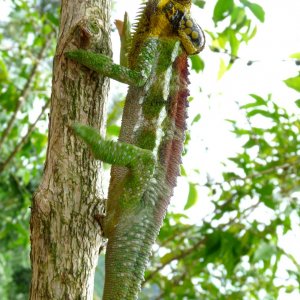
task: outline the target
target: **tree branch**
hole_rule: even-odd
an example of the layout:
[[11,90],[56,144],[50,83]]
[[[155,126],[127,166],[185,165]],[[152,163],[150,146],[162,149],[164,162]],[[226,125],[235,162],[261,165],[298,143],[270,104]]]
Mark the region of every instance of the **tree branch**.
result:
[[[178,286],[182,280],[183,281],[187,276],[187,273],[185,272],[183,272],[183,273],[172,281],[172,286]],[[166,291],[165,290],[161,292],[155,299],[155,300],[159,300],[164,299],[162,298],[166,295]]]
[[144,286],[146,282],[147,282],[152,279],[155,275],[167,265],[171,263],[171,262],[175,260],[179,260],[187,256],[192,253],[201,245],[205,243],[206,237],[202,238],[204,239],[199,239],[193,246],[189,248],[184,251],[179,252],[178,254],[165,261],[164,263],[159,266],[152,272],[147,276],[142,284],[142,286]]
[[35,122],[30,125],[26,134],[16,146],[9,156],[4,162],[0,164],[0,173],[4,171],[4,170],[10,162],[22,147],[23,147],[27,140],[30,135],[36,126],[37,123],[40,119],[49,105],[50,101],[51,100],[48,100],[43,107],[39,115],[35,121]]
[[[142,287],[144,286],[146,282],[150,281],[156,274],[173,261],[182,259],[193,253],[198,247],[206,243],[206,236],[203,237],[198,239],[198,241],[191,247],[185,250],[180,252],[176,255],[170,258],[162,264],[160,265],[152,272],[147,276],[145,278],[144,282],[142,283]],[[244,217],[248,216],[246,215],[247,211],[249,215],[260,203],[260,201],[258,201],[258,202],[242,211],[240,216],[235,216],[237,217],[233,218],[226,223],[219,224],[217,227],[221,229],[225,229],[226,227],[231,225],[237,220],[241,218],[242,216]],[[190,227],[187,228],[190,229]]]
[[180,236],[184,234],[184,238],[186,238],[188,230],[194,229],[194,225],[187,225],[187,227],[182,228],[182,229],[175,232],[174,231],[174,235],[172,235],[161,243],[160,245],[159,243],[159,248],[155,251],[152,253],[155,254],[158,252],[160,248],[164,247],[171,241],[173,241]]
[[[226,49],[224,49],[219,47],[209,46],[210,50],[214,53],[220,54],[224,54],[230,57],[230,63],[234,63],[237,59],[238,60],[246,61],[246,65],[249,66],[253,65],[255,63],[263,63],[267,60],[263,59],[254,59],[241,57],[237,55],[235,55],[231,53]],[[277,58],[276,61],[281,62],[292,62],[297,66],[299,66],[300,65],[300,61],[299,59],[291,58],[288,59],[284,58]],[[273,59],[272,59],[273,61],[275,60]]]
[[5,140],[10,133],[18,112],[19,112],[23,104],[25,99],[28,95],[30,88],[32,82],[35,75],[40,62],[43,58],[45,51],[48,47],[49,43],[51,40],[51,35],[53,34],[49,34],[49,36],[45,38],[45,41],[40,50],[33,64],[33,65],[26,82],[18,97],[16,106],[14,111],[13,114],[8,122],[7,126],[2,135],[0,138],[0,150]]

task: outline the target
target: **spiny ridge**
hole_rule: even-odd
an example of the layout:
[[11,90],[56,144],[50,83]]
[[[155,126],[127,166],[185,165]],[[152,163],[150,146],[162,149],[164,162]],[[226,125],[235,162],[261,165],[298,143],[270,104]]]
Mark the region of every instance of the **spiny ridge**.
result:
[[175,130],[173,131],[173,135],[168,135],[163,141],[160,147],[160,163],[162,163],[165,173],[165,177],[164,179],[168,187],[168,191],[160,196],[155,209],[155,218],[159,223],[165,215],[170,199],[173,194],[173,189],[176,185],[177,177],[179,174],[179,166],[181,162],[181,157],[185,135],[187,113],[186,109],[188,105],[187,98],[189,94],[187,87],[189,82],[188,77],[188,68],[187,57],[185,52],[178,57],[174,63],[174,74],[177,74],[173,86],[171,89],[167,111],[170,126],[175,126]]

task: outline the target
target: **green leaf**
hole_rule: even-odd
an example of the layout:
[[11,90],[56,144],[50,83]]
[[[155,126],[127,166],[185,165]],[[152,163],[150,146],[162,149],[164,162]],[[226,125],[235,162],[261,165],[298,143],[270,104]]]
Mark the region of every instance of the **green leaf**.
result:
[[178,213],[176,214],[174,213],[170,215],[174,221],[175,220],[178,224],[182,218],[187,219],[188,219],[188,216],[184,214]]
[[6,66],[2,59],[0,59],[0,81],[6,81],[8,78],[8,74]]
[[15,109],[17,98],[18,98],[17,91],[16,87],[12,84],[10,84],[5,91],[0,94],[0,97],[1,109],[5,109],[8,111],[12,111]]
[[297,288],[291,285],[289,285],[288,287],[287,285],[285,292],[289,294],[293,292],[293,291]]
[[244,148],[248,149],[253,147],[257,145],[257,141],[255,139],[251,138],[244,144],[243,148]]
[[198,113],[194,118],[191,124],[193,125],[194,124],[200,121],[201,117],[200,113],[199,115]]
[[263,98],[259,96],[254,94],[250,94],[249,96],[250,96],[256,100],[257,101],[249,103],[240,107],[242,108],[240,109],[245,109],[258,106],[263,106],[261,105],[266,106],[267,104],[267,103]]
[[247,116],[250,117],[257,115],[261,115],[265,117],[273,119],[273,116],[271,112],[270,114],[270,112],[259,109],[255,109],[247,113]]
[[291,54],[289,57],[291,58],[300,59],[300,52],[296,52],[298,53]]
[[232,57],[236,57],[237,56],[240,43],[236,36],[236,32],[232,30],[230,30],[228,31],[229,37],[229,41],[231,49],[231,53]]
[[261,200],[268,208],[275,210],[276,206],[272,198],[270,197],[266,197]]
[[300,109],[300,99],[299,99],[295,101],[295,103]]
[[183,165],[180,165],[180,175],[184,177],[187,177],[187,174],[185,169]]
[[257,31],[257,27],[256,25],[248,37],[248,40],[252,40],[250,39],[254,38],[255,34],[256,36]]
[[275,247],[272,245],[268,244],[264,242],[263,241],[254,254],[253,260],[255,261],[253,262],[257,262],[261,260],[269,260],[272,256],[274,254],[277,252]]
[[261,97],[255,94],[250,94],[248,95],[257,101],[257,103],[258,103],[262,105],[266,105],[266,100],[265,100]]
[[220,64],[218,74],[218,80],[220,80],[223,76],[227,70],[227,67],[223,59],[221,57],[220,62]]
[[289,78],[285,80],[284,81],[287,86],[299,92],[300,92],[300,76],[298,75],[299,76]]
[[53,25],[58,26],[59,26],[59,20],[56,14],[54,14],[50,12],[51,13],[48,13],[46,14],[47,18],[47,20],[51,21]]
[[203,60],[198,56],[200,55],[194,55],[190,57],[192,64],[192,69],[196,71],[196,73],[198,73],[203,70],[205,65]]
[[221,233],[217,228],[214,232],[206,236],[206,246],[205,248],[206,256],[212,256],[217,254],[217,251],[219,254],[219,251],[222,245],[222,238]]
[[258,4],[247,1],[242,1],[251,11],[256,17],[256,18],[262,22],[264,22],[265,18],[265,13],[262,7],[259,5]]
[[174,259],[175,256],[176,258],[177,253],[173,252],[171,252],[166,254],[162,257],[161,257],[160,261],[162,265],[168,263]]
[[113,136],[119,136],[120,128],[119,126],[114,124],[115,125],[111,125],[107,127],[107,134]]
[[288,215],[284,220],[283,222],[283,226],[284,230],[283,229],[283,234],[285,234],[292,229],[291,224],[291,219]]
[[246,17],[246,14],[244,8],[238,7],[234,7],[233,12],[231,14],[231,19],[230,23],[231,25],[235,24],[237,25],[241,24],[245,21]]
[[194,183],[189,183],[189,190],[188,199],[184,208],[184,210],[186,210],[190,208],[195,205],[198,199],[198,195],[197,191],[196,186]]
[[234,1],[232,0],[218,0],[218,1],[215,6],[213,14],[213,21],[216,23],[223,20],[224,19],[228,16],[234,7]]
[[206,1],[200,0],[194,0],[193,3],[200,8],[204,8],[204,7],[206,3]]

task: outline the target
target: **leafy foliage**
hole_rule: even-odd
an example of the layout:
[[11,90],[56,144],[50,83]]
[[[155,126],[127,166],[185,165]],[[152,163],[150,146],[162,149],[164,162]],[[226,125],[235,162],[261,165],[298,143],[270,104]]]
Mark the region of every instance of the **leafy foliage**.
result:
[[31,200],[32,195],[36,188],[41,177],[46,147],[47,138],[46,133],[47,122],[45,113],[49,97],[51,73],[51,65],[55,44],[54,35],[57,25],[57,3],[52,2],[51,4],[34,1],[12,1],[11,6],[11,12],[8,19],[0,24],[1,57],[0,62],[0,195],[0,282],[0,299],[27,299],[30,277],[29,254],[29,220]]
[[248,8],[260,22],[264,22],[264,18],[265,14],[263,9],[260,5],[244,0],[240,0],[238,4],[233,0],[218,0],[214,9],[212,18],[216,27],[216,32],[207,31],[212,40],[210,48],[213,52],[223,52],[228,54],[229,60],[227,63],[222,59],[220,59],[219,79],[227,72],[238,57],[238,52],[241,44],[247,43],[256,35],[257,27],[254,20],[246,13]]
[[[213,214],[208,216],[198,225],[189,225],[187,215],[169,213],[159,236],[158,248],[152,258],[151,268],[146,275],[147,296],[149,290],[153,290],[153,299],[262,299],[261,295],[267,293],[270,299],[277,299],[281,288],[289,292],[299,289],[296,275],[300,267],[293,257],[278,245],[279,239],[290,231],[299,217],[300,211],[296,201],[300,183],[299,158],[300,144],[296,142],[300,133],[299,116],[288,114],[285,109],[280,107],[269,97],[265,99],[256,95],[249,95],[254,101],[240,107],[250,125],[244,128],[235,121],[230,121],[235,134],[245,141],[241,152],[229,159],[227,172],[223,173],[223,182],[207,182],[205,186],[211,190],[212,200],[215,207]],[[282,269],[280,265],[283,260],[290,260],[294,265],[295,270],[289,270],[293,277],[286,277],[284,283],[278,284],[282,280]],[[262,126],[253,126],[259,116]],[[189,200],[186,206],[191,207],[193,202]]]
[[292,88],[299,92],[300,92],[300,75],[297,76],[293,77],[292,77],[285,80],[284,81],[288,87]]

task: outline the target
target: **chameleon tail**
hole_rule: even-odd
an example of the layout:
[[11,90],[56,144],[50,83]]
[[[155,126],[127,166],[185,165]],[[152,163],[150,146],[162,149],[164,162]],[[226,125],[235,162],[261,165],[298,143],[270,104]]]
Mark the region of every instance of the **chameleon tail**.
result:
[[143,207],[135,210],[128,214],[125,220],[121,220],[124,226],[117,226],[114,236],[108,240],[106,255],[106,264],[105,283],[103,300],[133,300],[137,299],[141,288],[141,283],[144,279],[144,274],[151,252],[152,246],[158,234],[160,226],[153,221],[153,216],[150,208]]

